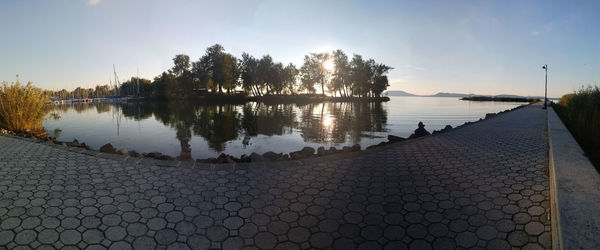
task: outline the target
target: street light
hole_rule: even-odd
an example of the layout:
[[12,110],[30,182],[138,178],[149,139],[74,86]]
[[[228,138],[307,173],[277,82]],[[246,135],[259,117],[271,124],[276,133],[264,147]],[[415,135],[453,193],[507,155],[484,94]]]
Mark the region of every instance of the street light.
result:
[[548,68],[547,64],[545,64],[541,67],[545,70],[545,89],[544,104],[543,109],[547,109],[547,72]]

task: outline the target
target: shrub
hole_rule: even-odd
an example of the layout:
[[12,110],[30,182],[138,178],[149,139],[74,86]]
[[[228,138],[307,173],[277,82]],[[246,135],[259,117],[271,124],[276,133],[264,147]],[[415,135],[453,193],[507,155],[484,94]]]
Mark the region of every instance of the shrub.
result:
[[0,87],[0,127],[17,132],[31,131],[32,132],[43,132],[42,124],[51,109],[49,102],[49,98],[42,90],[35,87],[29,82],[25,85],[18,82],[9,84],[4,81]]
[[561,99],[558,104],[554,106],[556,111],[571,133],[583,149],[596,168],[600,169],[600,90],[598,86],[583,88],[575,93],[564,95]]

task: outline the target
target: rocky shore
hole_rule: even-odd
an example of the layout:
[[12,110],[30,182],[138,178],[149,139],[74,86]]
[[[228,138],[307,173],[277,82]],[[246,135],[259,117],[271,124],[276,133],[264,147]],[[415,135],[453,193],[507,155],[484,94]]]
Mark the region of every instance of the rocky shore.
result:
[[[288,153],[276,153],[271,151],[261,154],[253,153],[249,155],[242,155],[238,157],[221,153],[217,158],[196,159],[195,161],[199,163],[209,163],[213,164],[226,163],[263,162],[272,161],[276,161],[297,160],[330,155],[342,153],[355,152],[363,150],[359,144],[351,146],[345,146],[340,149],[333,147],[328,148],[322,147],[315,149],[311,147],[305,147],[300,150]],[[139,153],[134,150],[120,149],[115,148],[112,144],[108,143],[99,148],[97,151],[104,153],[121,155],[130,157],[149,158],[157,160],[172,161],[192,161],[187,159],[179,159],[159,152]],[[446,132],[455,129],[474,123],[479,121],[474,122],[467,122],[455,128],[449,125],[440,130],[436,130],[431,133],[425,129],[425,125],[421,121],[417,125],[417,129],[407,138],[391,135],[387,137],[388,141],[366,147],[364,150],[368,150],[374,148],[390,144]],[[19,133],[0,129],[0,134],[8,134],[20,137],[31,138],[41,141],[47,141],[67,147],[73,147],[96,151],[84,142],[79,142],[76,138],[71,142],[66,142],[58,141],[57,138],[48,137],[46,133],[41,134],[37,134],[27,131]],[[489,119],[505,112],[511,111],[526,106],[522,105],[515,108],[495,113],[490,113],[486,114],[485,118],[478,120]]]

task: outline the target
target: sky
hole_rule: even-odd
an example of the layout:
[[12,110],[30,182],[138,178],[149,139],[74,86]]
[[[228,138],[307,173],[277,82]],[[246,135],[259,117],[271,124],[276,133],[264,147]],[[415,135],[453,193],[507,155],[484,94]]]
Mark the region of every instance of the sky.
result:
[[34,0],[29,1],[0,1],[0,13],[3,20],[0,24],[0,81],[14,82],[18,73],[21,82],[31,81],[38,87],[49,89],[73,89],[78,86],[89,87],[107,83],[113,74],[113,63],[121,80],[136,76],[151,79],[172,66],[172,58],[177,54],[188,54],[193,61],[202,56],[206,48],[216,43],[223,45],[227,52],[239,57],[244,51],[258,57],[269,53],[276,61],[301,66],[304,55],[313,52],[325,52],[340,48],[349,55],[358,54],[395,68],[389,73],[390,90],[401,90],[417,94],[432,94],[440,92],[495,94],[544,95],[544,64],[548,64],[548,96],[559,97],[588,85],[600,85],[600,1],[401,1],[269,0],[265,1],[247,0],[234,1],[132,0]]

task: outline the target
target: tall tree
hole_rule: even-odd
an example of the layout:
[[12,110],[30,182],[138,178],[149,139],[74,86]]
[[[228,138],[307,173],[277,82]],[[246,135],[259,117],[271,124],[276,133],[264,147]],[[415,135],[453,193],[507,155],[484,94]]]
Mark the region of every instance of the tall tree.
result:
[[245,52],[242,55],[242,59],[240,63],[241,71],[242,86],[245,91],[250,91],[255,96],[259,96],[260,93],[257,87],[258,81],[258,65],[259,63],[257,59]]
[[333,59],[332,59],[335,66],[330,84],[330,88],[333,92],[338,91],[340,96],[348,96],[347,92],[351,86],[351,82],[350,78],[351,74],[351,70],[347,55],[341,50],[335,50],[332,55]]
[[188,55],[182,54],[177,54],[173,59],[174,65],[172,69],[173,73],[179,76],[180,75],[189,70],[190,66],[190,59]]
[[294,64],[290,63],[284,68],[283,69],[282,76],[282,80],[284,87],[290,94],[294,94],[297,82],[297,77],[299,73],[299,71],[295,66]]
[[352,90],[353,93],[361,97],[365,96],[369,93],[370,89],[371,72],[371,68],[368,62],[363,59],[362,56],[355,54],[351,62],[350,61],[351,69],[351,73],[350,75]]
[[314,87],[308,86],[317,84],[321,86],[321,90],[323,95],[325,94],[325,86],[327,79],[328,73],[323,64],[329,59],[329,53],[312,53],[309,55],[305,56],[303,65],[300,70],[302,77],[302,88],[308,91],[312,88],[314,91]]
[[377,63],[372,59],[370,64],[371,66],[371,90],[372,96],[380,97],[381,93],[386,90],[389,86],[388,79],[386,74],[393,68],[384,64]]

